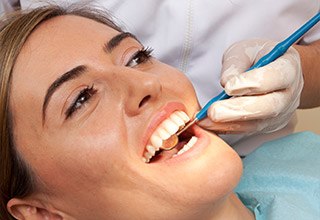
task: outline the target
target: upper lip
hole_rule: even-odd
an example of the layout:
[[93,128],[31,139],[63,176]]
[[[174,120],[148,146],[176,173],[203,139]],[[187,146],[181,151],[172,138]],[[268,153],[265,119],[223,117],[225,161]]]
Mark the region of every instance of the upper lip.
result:
[[153,115],[152,119],[147,128],[146,131],[143,136],[143,145],[140,154],[142,155],[149,140],[151,136],[159,125],[162,122],[167,118],[174,112],[179,110],[182,111],[186,112],[186,106],[179,102],[169,102],[162,107]]

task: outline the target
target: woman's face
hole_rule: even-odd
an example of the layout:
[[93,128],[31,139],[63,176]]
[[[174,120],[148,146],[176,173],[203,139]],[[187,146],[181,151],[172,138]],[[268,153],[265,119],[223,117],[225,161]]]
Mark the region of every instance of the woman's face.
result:
[[184,74],[148,56],[143,50],[142,45],[129,34],[122,34],[111,28],[95,21],[76,16],[61,16],[45,22],[36,29],[25,44],[18,58],[13,72],[11,96],[11,105],[14,121],[14,137],[20,153],[29,164],[45,187],[42,192],[34,196],[52,209],[59,210],[67,217],[79,219],[126,219],[134,216],[138,219],[175,219],[193,216],[200,211],[204,213],[208,212],[229,194],[238,181],[241,173],[241,163],[236,153],[217,137],[197,127],[191,128],[191,133],[198,139],[191,149],[177,156],[173,156],[177,149],[159,156],[147,163],[143,160],[147,145],[156,145],[159,138],[159,129],[170,130],[172,126],[160,124],[177,111],[183,111],[191,118],[199,108],[193,88]]

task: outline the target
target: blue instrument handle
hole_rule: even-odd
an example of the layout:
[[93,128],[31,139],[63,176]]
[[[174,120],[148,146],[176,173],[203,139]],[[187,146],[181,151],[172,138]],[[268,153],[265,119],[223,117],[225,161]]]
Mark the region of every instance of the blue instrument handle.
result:
[[[319,22],[320,18],[320,12],[319,12],[314,16],[302,26],[287,38],[283,41],[277,44],[269,53],[265,55],[260,59],[254,65],[250,67],[247,71],[249,71],[256,68],[262,67],[272,62],[276,59],[281,56],[298,40],[308,31],[316,24]],[[207,111],[208,109],[214,102],[222,100],[228,99],[232,96],[227,95],[224,90],[221,93],[213,98],[197,113],[195,117],[197,120],[201,120],[207,116]]]

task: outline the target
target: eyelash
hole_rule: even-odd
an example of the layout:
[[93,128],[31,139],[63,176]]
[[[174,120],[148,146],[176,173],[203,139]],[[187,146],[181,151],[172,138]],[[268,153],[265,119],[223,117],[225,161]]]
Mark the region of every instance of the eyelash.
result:
[[[66,119],[70,118],[77,111],[82,108],[82,106],[88,102],[95,94],[98,90],[94,88],[94,85],[90,86],[88,86],[79,92],[78,96],[76,98],[72,103],[65,113]],[[145,47],[138,51],[134,54],[126,65],[128,67],[133,67],[140,64],[147,62],[151,58],[151,54],[153,51],[153,49],[149,47]]]
[[135,66],[146,62],[149,61],[152,56],[153,49],[150,47],[145,47],[141,49],[134,54],[133,55],[129,61],[125,66],[130,67],[135,67]]
[[65,113],[66,117],[66,119],[70,118],[77,110],[81,109],[82,106],[88,102],[97,91],[94,87],[94,85],[90,86],[88,86],[79,92],[78,96],[77,97],[72,103],[70,107],[69,107]]

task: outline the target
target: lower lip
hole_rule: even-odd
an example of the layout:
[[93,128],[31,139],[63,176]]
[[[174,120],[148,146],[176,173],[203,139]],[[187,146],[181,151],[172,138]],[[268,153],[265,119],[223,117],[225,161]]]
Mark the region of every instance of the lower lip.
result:
[[177,155],[171,158],[164,161],[159,162],[161,163],[168,164],[175,163],[179,163],[190,159],[194,159],[197,155],[201,154],[204,149],[209,145],[209,136],[205,133],[206,132],[196,125],[192,127],[192,130],[195,136],[198,138],[196,143],[194,144],[195,145],[185,152],[179,155]]

